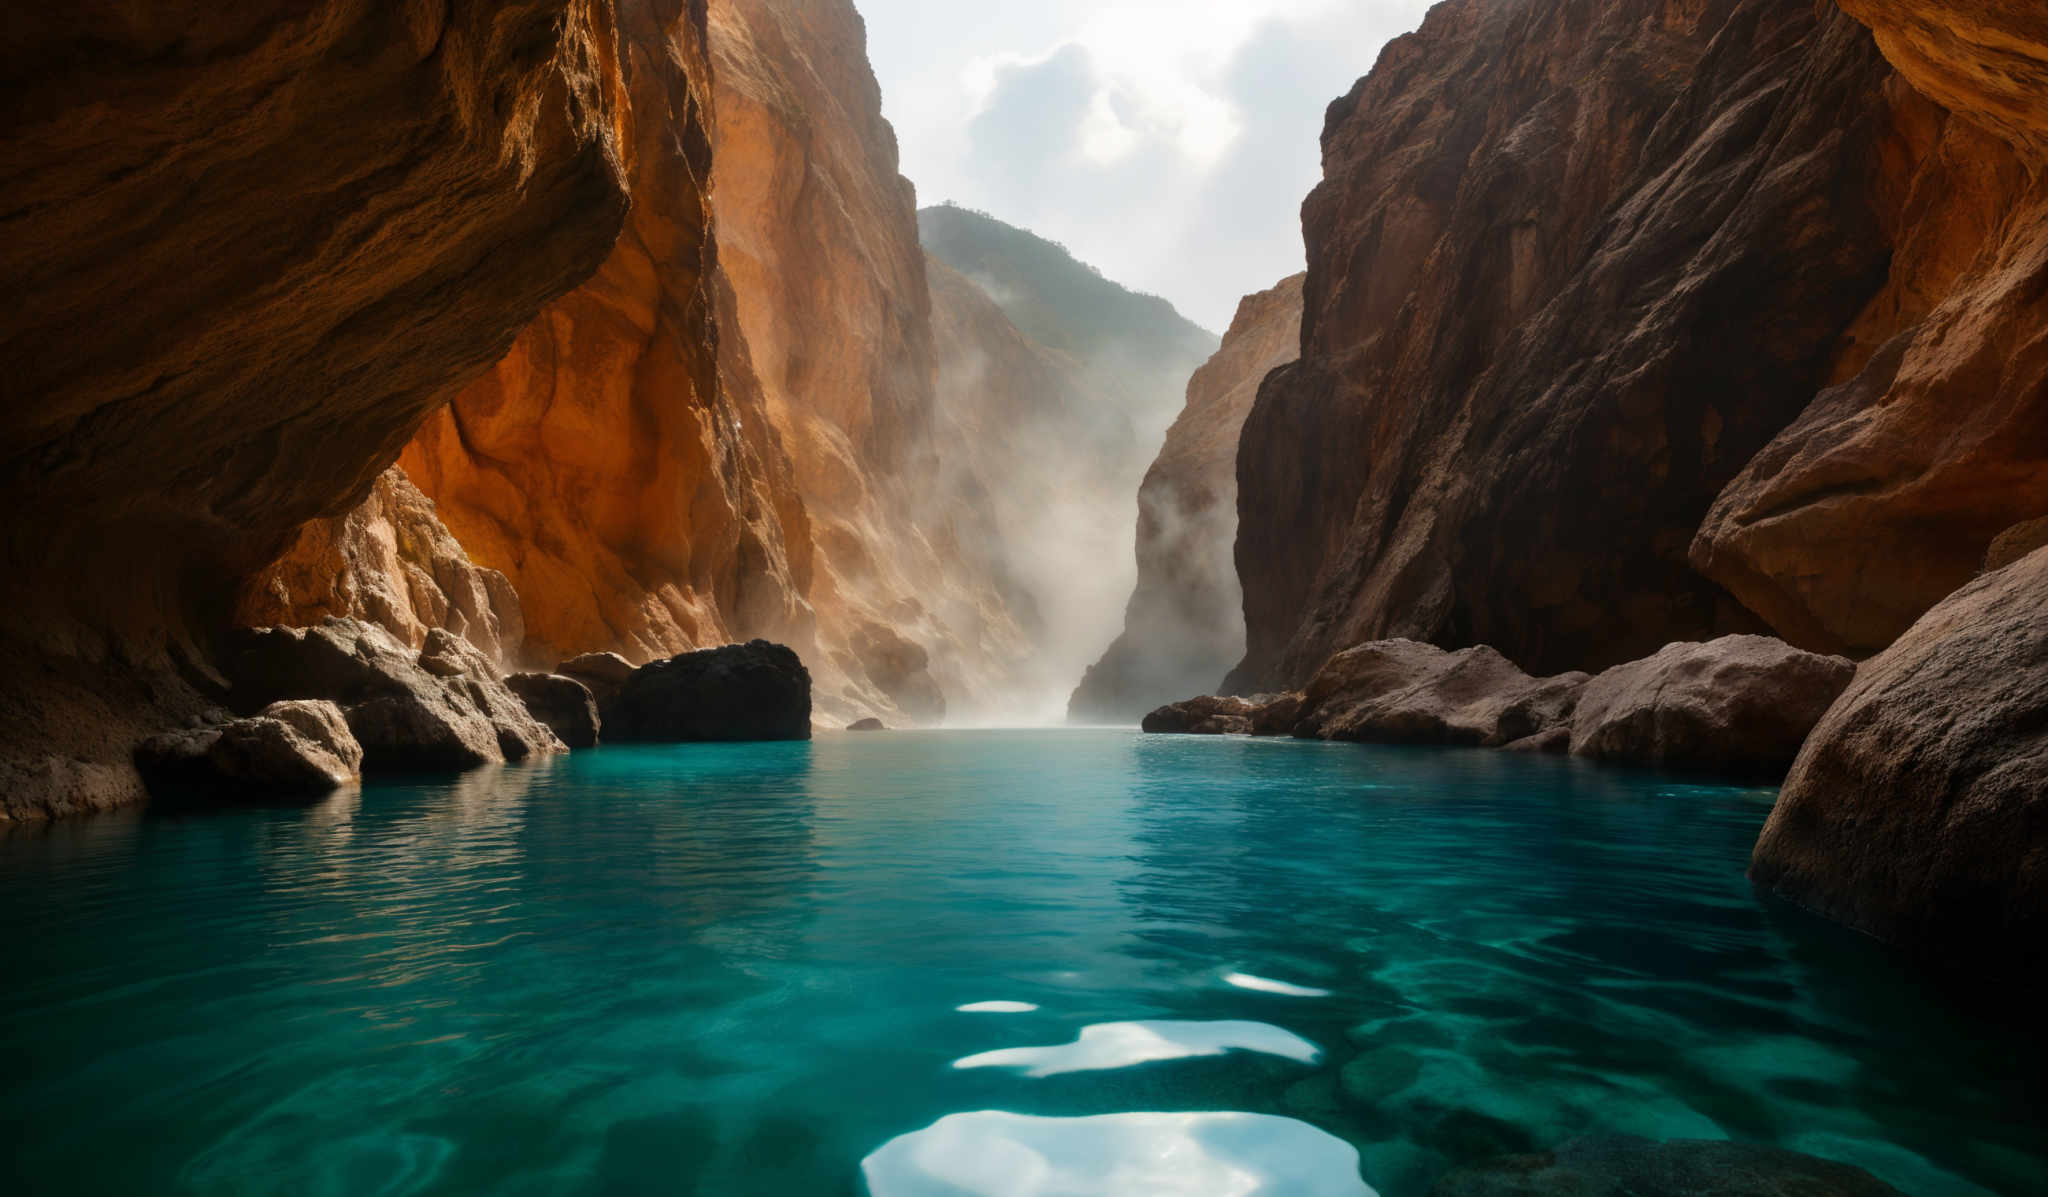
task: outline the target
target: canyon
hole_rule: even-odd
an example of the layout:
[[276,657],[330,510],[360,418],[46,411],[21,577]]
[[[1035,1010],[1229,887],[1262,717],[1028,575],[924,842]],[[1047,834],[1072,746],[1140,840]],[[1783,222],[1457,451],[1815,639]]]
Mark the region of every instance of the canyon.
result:
[[[1397,723],[1458,744],[1509,735],[1456,678],[1559,679],[1696,656],[1685,644],[1864,662],[1833,709],[1818,699],[1754,876],[1799,902],[1927,953],[1996,954],[1941,911],[1996,910],[2001,935],[2037,935],[2048,894],[2040,866],[2038,643],[2016,612],[2038,608],[2048,462],[2048,15],[2018,0],[1646,0],[1444,1],[1327,112],[1323,181],[1302,207],[1308,272],[1246,299],[1221,341],[1028,233],[958,207],[917,208],[849,0],[552,0],[380,8],[329,3],[25,14],[11,40],[0,266],[20,299],[0,321],[10,395],[0,430],[0,810],[34,819],[141,802],[135,746],[161,734],[281,735],[257,704],[236,683],[236,644],[248,628],[345,628],[401,671],[446,658],[483,683],[607,651],[634,667],[737,641],[775,640],[801,658],[817,723],[898,726],[1055,715],[1118,723],[1191,692],[1223,692],[1188,721],[1244,731],[1274,692],[1312,695],[1313,733],[1366,739]],[[1352,691],[1374,660],[1487,651],[1391,705]],[[1948,847],[1918,869],[1913,910],[1893,909],[1871,883],[1920,837]],[[1922,759],[1953,768],[1906,768],[1868,733],[1897,724]],[[1674,731],[1653,763],[1700,764],[1714,753]],[[1757,761],[1781,771],[1798,740],[1773,733]],[[1995,671],[2015,682],[1996,704],[1971,695]],[[1585,755],[1613,740],[1586,717]]]

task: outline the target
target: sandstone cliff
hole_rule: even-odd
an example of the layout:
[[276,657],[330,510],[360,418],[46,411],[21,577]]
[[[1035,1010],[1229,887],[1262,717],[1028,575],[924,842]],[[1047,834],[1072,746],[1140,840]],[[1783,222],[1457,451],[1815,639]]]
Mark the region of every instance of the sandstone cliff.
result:
[[1838,9],[1747,1],[1493,4],[1443,3],[1329,114],[1324,181],[1303,209],[1310,259],[1302,361],[1272,378],[1245,427],[1240,472],[1248,647],[1235,687],[1297,683],[1335,648],[1388,635],[1494,645],[1540,670],[1601,667],[1671,642],[1764,625],[1806,649],[1870,654],[1973,574],[1997,536],[2048,511],[2048,353],[2039,331],[2048,325],[2048,195],[2041,179],[2042,12],[1997,0],[1849,0]]
[[1883,282],[1886,258],[1873,192],[1886,125],[1885,67],[1863,29],[1838,12],[1764,0],[1552,0],[1516,6],[1453,0],[1434,8],[1419,32],[1389,44],[1374,72],[1331,108],[1324,139],[1325,179],[1303,208],[1310,260],[1301,361],[1269,379],[1242,435],[1239,566],[1247,587],[1248,653],[1235,685],[1298,681],[1337,647],[1389,636],[1492,645],[1539,672],[1603,666],[1757,622],[1691,568],[1685,552],[1714,497],[1803,408],[1837,365],[1841,336]]
[[0,807],[10,817],[94,808],[140,797],[128,750],[144,733],[183,721],[219,683],[205,662],[244,576],[278,553],[305,520],[344,512],[365,496],[425,415],[500,356],[543,304],[585,279],[608,251],[625,213],[622,91],[610,5],[584,0],[459,1],[433,8],[344,4],[153,5],[143,10],[47,5],[10,16],[4,79],[9,114],[0,166],[10,203],[0,218],[0,272],[12,299],[0,321],[0,356],[9,392],[0,427]]
[[1237,523],[1236,463],[1239,434],[1265,376],[1299,354],[1304,275],[1243,299],[1218,352],[1189,381],[1185,405],[1140,487],[1137,544],[1138,581],[1127,606],[1122,634],[1086,675],[1072,697],[1068,714],[1082,720],[1129,722],[1178,697],[1211,690],[1244,652],[1242,595],[1232,555]]
[[712,237],[710,73],[704,15],[697,7],[633,2],[622,7],[619,43],[631,103],[626,148],[633,207],[625,232],[593,280],[547,309],[497,365],[430,421],[404,455],[404,465],[475,560],[508,574],[528,611],[529,663],[544,665],[587,651],[618,649],[637,661],[756,634],[801,639],[808,626],[809,533],[780,440],[755,396],[723,377],[720,353],[732,336]]

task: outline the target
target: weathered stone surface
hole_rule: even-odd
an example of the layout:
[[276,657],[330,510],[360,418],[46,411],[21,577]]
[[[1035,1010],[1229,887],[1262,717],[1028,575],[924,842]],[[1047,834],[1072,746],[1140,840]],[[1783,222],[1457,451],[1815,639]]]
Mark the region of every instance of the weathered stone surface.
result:
[[246,709],[293,697],[310,697],[337,703],[363,752],[363,768],[370,771],[459,769],[560,751],[563,745],[497,678],[493,664],[470,642],[443,629],[432,629],[417,654],[379,626],[331,617],[317,627],[256,629],[238,633],[226,664],[235,702]]
[[1303,277],[1299,275],[1243,300],[1218,352],[1189,380],[1184,407],[1140,486],[1137,537],[1138,582],[1128,602],[1122,634],[1089,670],[1069,702],[1069,718],[1115,722],[1181,694],[1214,688],[1244,653],[1242,594],[1235,567],[1237,438],[1266,374],[1299,355]]
[[809,533],[783,449],[762,411],[718,376],[724,340],[738,332],[722,328],[711,202],[711,75],[703,5],[631,3],[620,10],[621,69],[632,104],[623,128],[633,205],[625,233],[592,280],[545,310],[489,374],[459,394],[406,449],[402,463],[470,554],[509,575],[527,610],[532,661],[542,662],[589,650],[618,650],[639,661],[753,632],[783,633],[809,619],[802,596],[808,581]]
[[811,677],[796,653],[787,647],[759,641],[698,651],[640,667],[602,710],[605,739],[613,743],[654,742],[805,740],[811,736]]
[[1997,134],[2037,163],[2048,162],[2048,9],[2032,0],[1840,0],[1842,7],[1872,28],[1885,55],[1914,86],[1934,101]]
[[1492,648],[1481,646],[1453,653],[1416,641],[1394,640],[1364,644],[1333,656],[1309,683],[1293,734],[1324,739],[1499,746],[1533,737],[1570,719],[1586,674],[1533,679]]
[[141,796],[129,747],[205,705],[207,637],[227,621],[235,585],[279,552],[303,522],[351,508],[445,394],[490,366],[545,302],[585,279],[606,254],[626,211],[611,5],[580,0],[460,0],[434,7],[328,2],[34,7],[10,15],[0,81],[8,113],[0,147],[0,271],[10,298],[0,316],[0,371],[9,381],[0,430],[0,814],[19,817],[101,807]]
[[1140,724],[1143,732],[1158,734],[1242,735],[1275,736],[1290,734],[1296,724],[1302,705],[1302,696],[1297,693],[1273,696],[1256,696],[1249,699],[1232,696],[1203,696],[1163,706],[1146,715]]
[[1897,1191],[1860,1168],[1778,1148],[1723,1140],[1683,1140],[1660,1142],[1625,1136],[1595,1136],[1574,1140],[1549,1153],[1508,1157],[1449,1173],[1432,1188],[1433,1197],[1902,1197]]
[[549,727],[569,749],[584,749],[596,746],[602,736],[598,703],[589,687],[574,678],[558,674],[522,673],[505,677],[505,684],[524,704],[533,717]]
[[1807,740],[1756,847],[1750,875],[1760,884],[1794,901],[1927,957],[1993,973],[2048,979],[2048,619],[2048,550],[2041,550],[1962,589],[1928,613],[1891,648],[1869,662]]
[[1700,770],[1775,780],[1785,774],[1809,733],[1856,676],[1854,661],[1804,652],[1767,636],[1730,636],[1707,643],[1674,643],[1649,658],[1611,668],[1584,684],[1572,720],[1571,752],[1577,756],[1652,766]]
[[560,663],[555,669],[556,673],[573,679],[584,685],[592,694],[601,710],[619,690],[637,667],[618,654],[606,652],[585,654]]
[[379,476],[368,499],[347,514],[306,524],[282,559],[261,573],[242,594],[234,616],[237,626],[310,626],[331,615],[375,623],[415,648],[423,647],[429,630],[440,626],[466,638],[502,667],[519,661],[524,639],[524,613],[508,578],[499,571],[477,567],[439,519],[435,507],[396,466]]
[[1889,116],[1881,87],[1889,72],[1863,28],[1832,8],[1767,0],[1553,0],[1519,5],[1455,0],[1434,7],[1418,33],[1390,42],[1373,72],[1331,109],[1324,137],[1325,178],[1303,209],[1308,252],[1302,359],[1269,377],[1241,435],[1238,565],[1246,587],[1247,656],[1230,689],[1303,683],[1335,649],[1388,636],[1491,646],[1538,672],[1605,667],[1680,641],[1760,625],[1690,567],[1686,551],[1714,499],[1769,439],[1790,423],[1839,368],[1841,336],[1884,283],[1889,254],[1872,194]]
[[151,791],[170,796],[203,795],[211,799],[239,800],[322,795],[357,779],[364,753],[333,703],[300,701],[275,703],[257,716],[207,728],[166,733],[146,740],[135,749],[135,764]]

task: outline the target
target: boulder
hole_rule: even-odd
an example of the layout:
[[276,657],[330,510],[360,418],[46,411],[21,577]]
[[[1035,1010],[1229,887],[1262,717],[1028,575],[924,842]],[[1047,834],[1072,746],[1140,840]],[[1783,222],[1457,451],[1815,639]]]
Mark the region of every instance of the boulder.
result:
[[2048,618],[2048,548],[1970,584],[1934,608],[1889,649],[1869,662],[1809,736],[1754,851],[1750,874],[1757,883],[1817,912],[1936,960],[1996,973],[2048,979]]
[[638,668],[602,710],[606,740],[613,742],[763,741],[809,739],[811,734],[811,678],[795,651],[784,646],[760,640],[680,655]]
[[868,717],[859,720],[849,725],[846,730],[856,732],[875,732],[888,730],[885,724],[878,718]]
[[1308,685],[1294,732],[1298,736],[1337,740],[1498,746],[1534,737],[1570,719],[1587,675],[1578,672],[1540,679],[1530,677],[1495,650],[1482,646],[1451,652],[1426,643],[1396,639],[1363,644],[1334,655]]
[[1301,706],[1301,696],[1296,693],[1274,696],[1257,696],[1249,699],[1231,696],[1203,696],[1164,706],[1148,714],[1140,723],[1143,732],[1157,734],[1244,735],[1274,736],[1287,735],[1293,728]]
[[1591,1136],[1568,1142],[1551,1153],[1512,1156],[1451,1172],[1432,1188],[1433,1197],[1900,1197],[1899,1192],[1860,1168],[1778,1148],[1723,1140],[1684,1140],[1659,1142],[1627,1136]]
[[238,633],[225,662],[237,706],[247,709],[285,699],[313,698],[336,704],[363,752],[362,767],[369,771],[460,769],[562,751],[563,745],[496,676],[489,659],[466,639],[440,628],[430,630],[418,654],[381,627],[352,619],[330,618],[315,628],[248,629]]
[[605,652],[586,654],[561,662],[554,673],[573,679],[586,687],[602,709],[633,674],[637,667],[618,653]]
[[147,739],[135,749],[134,761],[148,788],[157,794],[204,789],[216,796],[251,798],[323,795],[356,780],[365,754],[333,703],[297,701],[274,704],[259,715],[211,727],[173,732]]
[[599,741],[601,724],[598,705],[590,689],[581,681],[560,674],[520,673],[504,678],[505,686],[520,699],[533,717],[545,724],[571,749],[593,748]]
[[1769,637],[1742,635],[1701,643],[1673,643],[1649,658],[1614,667],[1585,683],[1572,720],[1571,754],[1595,759],[1775,780],[1784,776],[1808,734],[1855,677],[1857,666],[1846,658],[1808,653]]

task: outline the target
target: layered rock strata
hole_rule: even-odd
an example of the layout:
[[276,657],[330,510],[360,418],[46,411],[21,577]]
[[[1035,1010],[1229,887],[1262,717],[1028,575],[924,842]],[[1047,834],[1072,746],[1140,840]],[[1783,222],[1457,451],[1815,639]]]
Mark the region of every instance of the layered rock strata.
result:
[[1759,884],[1826,915],[1940,962],[2016,976],[2048,979],[2048,620],[2048,548],[1983,577],[1936,606],[1886,652],[1869,661],[1805,743],[1755,849],[1750,874]]
[[0,271],[12,298],[0,320],[0,359],[10,392],[0,430],[0,811],[21,817],[97,808],[141,797],[128,751],[145,733],[185,722],[220,685],[205,663],[243,579],[277,554],[306,520],[343,513],[362,499],[429,411],[501,356],[542,305],[585,279],[607,253],[625,215],[623,99],[611,5],[587,0],[458,1],[434,8],[345,4],[156,5],[142,11],[47,5],[10,20],[3,88],[9,109],[0,169],[10,201],[0,220]]
[[1070,699],[1069,717],[1085,721],[1124,722],[1180,694],[1215,687],[1244,653],[1242,590],[1237,578],[1233,552],[1237,525],[1236,463],[1240,431],[1266,375],[1299,355],[1303,278],[1299,275],[1243,300],[1218,352],[1189,380],[1185,405],[1139,488],[1136,542],[1138,581],[1126,607],[1123,630],[1104,656],[1091,667]]

